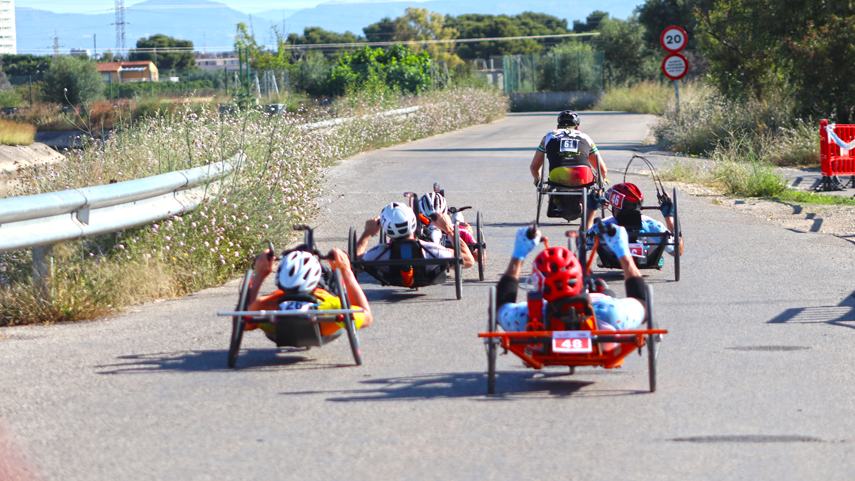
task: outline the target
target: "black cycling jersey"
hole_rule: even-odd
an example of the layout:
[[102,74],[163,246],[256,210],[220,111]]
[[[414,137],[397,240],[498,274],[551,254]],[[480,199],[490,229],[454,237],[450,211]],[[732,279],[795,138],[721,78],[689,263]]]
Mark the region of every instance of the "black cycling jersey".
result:
[[545,153],[548,160],[549,172],[558,167],[579,166],[586,166],[594,168],[589,161],[588,156],[598,150],[592,139],[584,133],[574,129],[558,129],[548,133],[542,140],[537,150]]

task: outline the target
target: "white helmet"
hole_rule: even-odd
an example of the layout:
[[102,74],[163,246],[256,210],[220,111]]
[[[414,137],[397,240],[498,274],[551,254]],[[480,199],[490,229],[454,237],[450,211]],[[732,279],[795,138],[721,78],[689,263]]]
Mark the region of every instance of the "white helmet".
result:
[[416,228],[416,217],[412,209],[407,205],[397,202],[393,202],[384,208],[381,213],[381,224],[384,231],[389,238],[402,238],[414,233]]
[[320,264],[316,257],[308,252],[299,250],[295,250],[287,254],[280,262],[276,278],[276,283],[279,288],[286,291],[291,290],[296,290],[300,293],[311,293],[317,285],[321,278],[322,269]]
[[447,206],[445,198],[438,193],[430,192],[421,197],[419,206],[421,213],[428,217],[436,213],[447,213]]

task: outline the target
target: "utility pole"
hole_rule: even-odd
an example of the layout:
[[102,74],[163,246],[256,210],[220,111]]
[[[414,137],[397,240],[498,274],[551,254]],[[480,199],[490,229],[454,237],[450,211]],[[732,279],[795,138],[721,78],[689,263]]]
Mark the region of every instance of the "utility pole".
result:
[[125,38],[125,27],[126,23],[124,17],[124,11],[125,9],[123,0],[115,0],[116,20],[114,24],[116,27],[116,47],[118,54],[124,56],[124,52],[126,47]]
[[56,30],[55,32],[55,36],[53,37],[54,43],[53,41],[54,59],[56,59],[59,55],[59,49],[61,46],[59,43],[60,37],[58,37],[58,34]]

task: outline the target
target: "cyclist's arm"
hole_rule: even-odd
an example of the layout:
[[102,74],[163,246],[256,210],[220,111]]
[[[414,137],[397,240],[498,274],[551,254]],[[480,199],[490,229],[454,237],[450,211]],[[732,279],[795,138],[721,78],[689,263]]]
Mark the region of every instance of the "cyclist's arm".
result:
[[[373,318],[368,301],[352,270],[347,254],[340,249],[332,249],[332,254],[333,258],[329,260],[330,265],[332,269],[339,269],[342,273],[342,278],[352,305],[362,308],[364,310],[363,321],[361,327],[365,327],[371,324]],[[348,309],[351,306],[341,306]]]
[[356,257],[361,259],[367,249],[370,239],[379,232],[381,227],[380,220],[380,216],[367,220],[363,232],[357,241],[356,250]]
[[589,154],[588,159],[590,164],[596,169],[603,180],[605,180],[607,177],[608,170],[602,157],[598,151]]
[[269,249],[265,249],[263,252],[256,256],[251,284],[248,295],[248,300],[250,303],[256,300],[262,283],[272,271],[273,263],[272,254]]
[[[441,231],[450,239],[454,239],[454,232],[453,223],[447,213],[439,213],[435,222],[436,227]],[[460,245],[460,250],[463,261],[462,268],[470,268],[475,265],[475,260],[468,245],[461,238]]]
[[536,185],[541,178],[541,172],[544,161],[545,156],[544,152],[538,149],[535,153],[530,165],[530,171]]

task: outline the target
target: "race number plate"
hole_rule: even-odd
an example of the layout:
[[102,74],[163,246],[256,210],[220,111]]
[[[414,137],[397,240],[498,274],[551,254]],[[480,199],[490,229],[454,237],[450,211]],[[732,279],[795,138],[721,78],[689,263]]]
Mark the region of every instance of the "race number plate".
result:
[[644,258],[646,255],[645,248],[644,244],[640,243],[632,243],[628,244],[631,255],[634,257]]
[[592,352],[592,343],[590,331],[553,331],[552,347],[552,351],[556,353],[588,353]]

